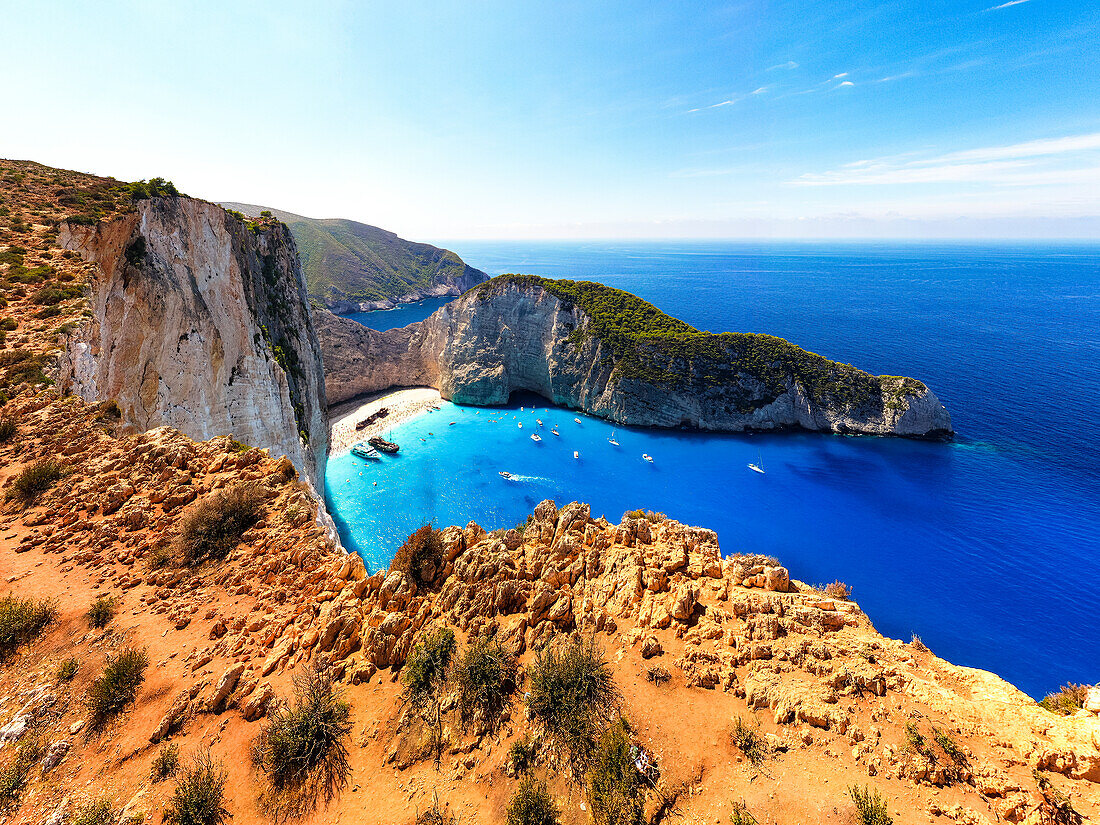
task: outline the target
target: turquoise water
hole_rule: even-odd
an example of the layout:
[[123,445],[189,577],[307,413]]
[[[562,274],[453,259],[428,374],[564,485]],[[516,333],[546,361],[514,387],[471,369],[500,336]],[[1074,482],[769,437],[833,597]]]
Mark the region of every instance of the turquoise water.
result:
[[384,330],[402,327],[427,318],[437,310],[455,298],[450,296],[441,298],[430,298],[414,303],[400,304],[389,310],[378,310],[367,312],[351,313],[345,316],[373,329]]
[[[540,499],[584,500],[616,522],[625,509],[649,508],[717,530],[723,550],[774,553],[801,579],[815,583],[843,579],[882,632],[903,639],[917,632],[936,653],[958,663],[991,669],[1036,696],[1067,681],[1100,682],[1100,637],[1096,632],[1100,586],[1100,435],[1093,423],[1100,386],[1100,251],[1095,247],[894,247],[799,245],[467,245],[455,249],[471,264],[495,273],[506,269],[598,280],[633,291],[702,328],[771,331],[831,357],[882,372],[910,374],[927,380],[952,412],[959,439],[949,444],[791,433],[779,435],[709,435],[614,428],[619,449],[607,444],[611,426],[523,397],[506,411],[448,406],[392,431],[402,453],[372,466],[346,455],[330,461],[328,493],[346,543],[361,552],[372,567],[383,566],[405,535],[425,521],[504,527],[522,521]],[[546,422],[539,445],[530,440],[538,416]],[[765,476],[748,470],[747,463],[762,463]],[[559,424],[560,440],[549,433],[550,423]],[[518,410],[534,401],[539,412]]]

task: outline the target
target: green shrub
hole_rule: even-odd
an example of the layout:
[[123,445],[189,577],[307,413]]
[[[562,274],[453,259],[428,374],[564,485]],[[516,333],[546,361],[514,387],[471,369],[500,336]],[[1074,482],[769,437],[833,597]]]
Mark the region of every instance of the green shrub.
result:
[[151,778],[154,783],[176,775],[179,768],[179,745],[175,743],[169,743],[163,745],[154,757],[151,764]]
[[197,565],[209,559],[222,560],[236,547],[244,533],[258,521],[262,510],[262,497],[258,491],[243,484],[231,488],[214,492],[192,507],[185,517],[177,544],[182,561],[189,566]]
[[534,766],[537,755],[537,744],[526,739],[516,740],[510,747],[508,760],[517,774],[525,774]]
[[920,732],[915,722],[909,721],[905,724],[906,748],[920,754],[927,754],[927,740]]
[[498,641],[478,638],[471,643],[454,667],[454,679],[458,687],[458,708],[463,726],[468,727],[477,720],[490,731],[495,731],[499,727],[502,713],[512,702],[516,686],[517,669],[515,659]]
[[6,443],[14,438],[18,431],[18,425],[16,419],[9,417],[0,417],[0,443]]
[[572,763],[575,771],[582,772],[595,745],[601,726],[611,719],[619,696],[609,665],[593,639],[575,638],[560,649],[551,644],[539,652],[530,670],[529,712],[554,744],[565,751]]
[[78,659],[71,657],[61,662],[58,668],[55,675],[58,682],[68,682],[75,678],[79,668]]
[[41,743],[36,739],[28,739],[20,745],[12,762],[6,767],[0,770],[0,812],[17,807],[24,787],[31,772],[42,755]]
[[734,803],[730,818],[731,825],[759,825],[758,821],[750,811],[741,803]]
[[766,760],[770,752],[766,738],[760,732],[758,727],[746,725],[740,716],[737,716],[731,735],[731,740],[734,745],[749,761],[754,766],[759,766]]
[[442,565],[442,544],[440,531],[435,530],[430,523],[419,528],[409,536],[397,551],[389,566],[390,571],[399,571],[419,585],[429,584],[435,577]]
[[92,604],[86,614],[86,618],[90,627],[98,629],[105,627],[116,615],[120,599],[116,596],[108,595],[100,595]]
[[454,633],[448,628],[430,628],[423,633],[411,651],[401,672],[402,690],[402,703],[411,707],[430,727],[434,757],[437,765],[441,757],[442,741],[442,697],[455,647]]
[[593,820],[597,825],[639,825],[643,822],[644,792],[641,777],[635,766],[629,729],[624,719],[619,719],[603,733],[595,750],[587,776],[587,792]]
[[861,787],[853,785],[848,788],[848,793],[856,807],[858,822],[862,825],[892,825],[893,819],[889,814],[886,801],[878,790],[872,790],[867,786]]
[[1059,691],[1048,695],[1038,703],[1050,712],[1062,715],[1069,715],[1081,709],[1087,696],[1088,686],[1070,683],[1061,687]]
[[224,806],[227,774],[221,762],[216,762],[207,751],[203,751],[194,757],[192,763],[178,776],[173,794],[166,806],[163,816],[163,825],[222,825],[229,820],[230,814]]
[[934,740],[948,757],[954,762],[958,764],[963,764],[967,761],[965,755],[957,745],[952,737],[946,732],[933,726],[932,730]]
[[529,776],[525,776],[510,800],[506,813],[506,825],[558,825],[559,813],[544,782]]
[[11,487],[6,496],[7,500],[15,500],[26,506],[33,504],[37,499],[47,491],[59,480],[63,477],[65,471],[61,463],[53,459],[43,459],[23,469],[13,482]]
[[649,510],[637,509],[639,510],[626,511],[623,516],[624,520],[628,518],[633,519],[644,519],[652,523],[657,523],[666,519],[666,514]]
[[7,317],[0,320],[0,330],[7,331],[12,331],[18,328],[18,322],[13,318]]
[[132,201],[136,201],[148,198],[168,196],[176,196],[180,194],[172,182],[159,177],[155,177],[147,181],[143,180],[130,183],[127,187],[128,192]]
[[253,745],[253,762],[263,775],[266,783],[265,800],[278,818],[303,816],[315,810],[320,801],[327,805],[347,785],[351,770],[346,743],[351,731],[350,706],[336,689],[330,673],[315,671],[296,679],[294,704],[272,712]]
[[7,659],[21,646],[31,641],[40,634],[42,630],[52,622],[56,615],[56,608],[53,602],[46,600],[20,599],[10,594],[0,598],[0,661]]
[[109,659],[102,675],[92,683],[88,693],[87,704],[91,717],[89,726],[93,729],[99,729],[133,702],[144,679],[144,673],[148,663],[147,651],[129,648],[119,653],[117,657]]
[[107,800],[101,799],[81,806],[76,810],[70,825],[114,825],[115,816]]

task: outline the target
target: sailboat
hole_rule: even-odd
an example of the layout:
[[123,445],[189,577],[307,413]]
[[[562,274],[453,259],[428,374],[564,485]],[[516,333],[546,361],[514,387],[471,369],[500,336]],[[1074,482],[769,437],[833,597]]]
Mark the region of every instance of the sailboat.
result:
[[613,428],[612,436],[608,439],[608,443],[616,447],[620,446],[615,437],[615,431]]
[[750,463],[747,465],[749,469],[753,471],[761,474],[765,474],[765,471],[762,467],[762,460],[758,453],[758,463]]

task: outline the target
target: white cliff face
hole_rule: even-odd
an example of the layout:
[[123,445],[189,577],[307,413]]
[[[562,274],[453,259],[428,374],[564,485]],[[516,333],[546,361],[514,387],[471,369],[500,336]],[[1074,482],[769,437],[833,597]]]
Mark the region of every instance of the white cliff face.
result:
[[728,361],[657,359],[662,369],[677,376],[678,381],[656,381],[616,374],[616,359],[609,346],[590,333],[590,319],[582,309],[537,286],[505,283],[482,294],[473,290],[424,321],[380,334],[326,313],[317,321],[325,362],[329,398],[335,401],[396,386],[431,385],[457,404],[501,405],[517,390],[532,391],[559,405],[579,409],[622,424],[724,431],[793,429],[918,437],[941,436],[951,433],[950,415],[932,392],[921,383],[907,379],[865,376],[876,392],[856,405],[817,400],[792,374],[777,373],[780,390],[769,388],[731,353]]
[[218,206],[187,198],[160,198],[141,201],[135,212],[97,227],[62,226],[61,245],[99,264],[99,276],[92,287],[92,319],[69,339],[60,382],[89,401],[115,399],[127,423],[140,431],[168,424],[199,440],[227,434],[247,444],[287,457],[321,491],[327,451],[327,420],[320,352],[308,310],[303,279],[289,232],[279,224],[254,233]]

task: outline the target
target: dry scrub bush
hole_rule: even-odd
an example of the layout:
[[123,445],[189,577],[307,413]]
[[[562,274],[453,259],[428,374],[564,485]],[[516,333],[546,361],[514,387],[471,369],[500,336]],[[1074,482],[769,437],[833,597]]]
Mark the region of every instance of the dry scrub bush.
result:
[[851,587],[847,584],[836,579],[835,581],[825,586],[824,590],[825,594],[831,598],[839,600],[849,600],[851,595]]
[[643,820],[644,790],[641,777],[634,763],[629,727],[621,717],[603,733],[591,761],[591,765],[587,775],[587,791],[592,817],[596,825],[641,825]]
[[32,504],[55,484],[64,474],[64,469],[60,462],[53,459],[44,459],[24,468],[14,480],[10,489],[6,495],[7,500],[16,500],[25,507]]
[[114,825],[115,817],[108,801],[103,799],[85,804],[78,808],[72,820],[70,825]]
[[336,688],[330,671],[314,671],[296,678],[294,704],[274,710],[253,744],[252,753],[253,763],[263,775],[266,787],[262,799],[272,811],[276,820],[300,817],[312,812],[322,802],[326,805],[346,787],[351,771],[346,743],[351,731],[350,706]]
[[179,776],[172,796],[167,803],[163,816],[163,825],[223,825],[232,816],[224,806],[227,774],[222,763],[214,760],[208,751],[202,751],[194,757],[191,764]]
[[0,417],[0,443],[6,443],[12,440],[18,432],[18,426],[15,418],[5,417]]
[[71,657],[61,662],[57,669],[55,676],[58,682],[69,682],[74,678],[79,668],[78,659]]
[[583,774],[603,725],[612,718],[619,696],[608,662],[594,640],[575,637],[561,648],[551,644],[539,651],[530,669],[530,687],[528,706],[531,715],[556,747],[564,751],[577,774]]
[[506,813],[506,825],[558,825],[559,813],[547,788],[545,782],[526,775],[510,800]]
[[517,669],[515,658],[496,641],[477,638],[471,643],[455,666],[453,676],[458,689],[458,708],[463,727],[468,729],[474,722],[480,722],[489,732],[495,732],[499,727],[503,711],[511,705],[515,693]]
[[759,767],[767,758],[770,752],[766,738],[762,735],[757,727],[746,725],[739,715],[731,732],[731,742],[749,761],[755,767]]
[[209,559],[223,560],[237,545],[243,534],[259,520],[262,508],[262,497],[258,490],[244,485],[237,486],[212,493],[191,508],[184,517],[181,533],[177,540],[178,553],[186,566],[195,566]]
[[892,825],[893,820],[888,811],[886,800],[878,790],[873,790],[867,786],[861,787],[854,785],[848,788],[848,793],[856,807],[857,818],[859,825]]
[[100,595],[92,604],[86,614],[86,618],[90,627],[100,629],[106,626],[114,617],[118,611],[119,600],[118,596]]
[[441,756],[442,742],[442,705],[443,691],[446,684],[455,647],[454,633],[448,627],[430,628],[422,634],[410,653],[400,675],[403,687],[401,698],[403,705],[408,705],[430,726],[435,760],[438,765]]
[[399,571],[419,585],[431,584],[442,565],[442,544],[440,531],[434,529],[430,523],[421,527],[411,534],[397,551],[389,566],[389,571]]
[[1047,710],[1060,715],[1070,715],[1081,709],[1087,696],[1088,686],[1070,683],[1061,687],[1059,691],[1048,695],[1038,703]]
[[154,784],[176,774],[179,768],[179,745],[175,743],[164,744],[155,756],[151,764],[151,778]]
[[123,711],[136,698],[137,692],[144,680],[144,672],[148,665],[148,656],[144,649],[128,648],[119,653],[114,659],[109,659],[102,675],[94,681],[88,691],[87,704],[91,715],[90,726],[93,730],[101,729],[108,721]]
[[0,598],[0,661],[7,659],[22,645],[28,643],[38,636],[55,618],[56,610],[54,603],[48,600],[19,599],[10,594]]
[[31,772],[42,755],[42,748],[40,743],[37,739],[29,738],[18,747],[12,762],[0,771],[0,812],[17,808],[22,792]]
[[734,803],[730,818],[731,825],[759,825],[758,821],[750,811],[741,803]]

